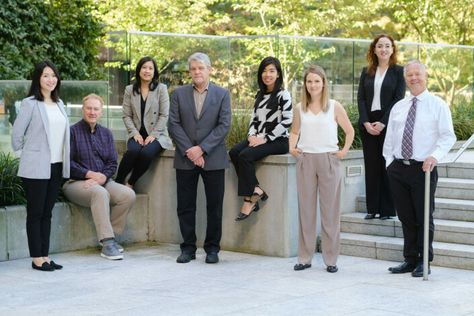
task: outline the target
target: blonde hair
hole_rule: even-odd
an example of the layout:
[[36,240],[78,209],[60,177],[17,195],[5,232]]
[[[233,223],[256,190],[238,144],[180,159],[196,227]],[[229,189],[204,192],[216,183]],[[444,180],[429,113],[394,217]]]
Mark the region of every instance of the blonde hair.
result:
[[88,95],[83,98],[82,102],[83,106],[87,100],[88,101],[90,99],[94,99],[99,101],[102,107],[104,105],[104,101],[103,98],[96,94],[92,93]]
[[307,112],[308,107],[311,100],[311,95],[307,92],[306,82],[307,76],[311,73],[320,76],[323,82],[323,86],[321,96],[321,101],[320,99],[322,110],[323,112],[327,112],[328,108],[329,96],[329,91],[327,79],[325,72],[323,68],[317,65],[312,65],[307,68],[304,74],[303,85],[303,90],[301,103],[301,107],[303,112]]

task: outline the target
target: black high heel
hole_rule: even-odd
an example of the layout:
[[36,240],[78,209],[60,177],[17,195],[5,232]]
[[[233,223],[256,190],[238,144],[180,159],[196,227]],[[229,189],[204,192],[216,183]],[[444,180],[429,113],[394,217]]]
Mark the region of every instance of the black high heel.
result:
[[[254,206],[250,212],[251,213],[247,214],[240,212],[236,218],[235,217],[235,221],[240,221],[244,220],[250,216],[253,212],[258,212],[258,211],[260,208],[258,202],[256,202]],[[244,199],[245,202],[253,202],[249,199]]]
[[[254,192],[250,198],[253,203],[255,203],[259,201],[259,200],[266,201],[268,199],[268,195],[262,188],[262,192],[263,193],[259,194],[255,192]],[[259,186],[258,187],[261,189]]]

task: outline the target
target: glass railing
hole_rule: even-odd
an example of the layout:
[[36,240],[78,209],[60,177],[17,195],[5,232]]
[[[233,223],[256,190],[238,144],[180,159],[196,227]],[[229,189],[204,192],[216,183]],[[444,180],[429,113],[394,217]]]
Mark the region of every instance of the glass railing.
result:
[[[140,58],[147,55],[152,56],[157,60],[162,82],[168,85],[170,94],[177,86],[190,82],[187,70],[187,59],[192,52],[201,51],[210,55],[214,70],[212,77],[213,81],[226,87],[231,91],[233,108],[245,108],[253,105],[253,99],[257,89],[257,80],[256,76],[258,65],[262,58],[271,55],[278,57],[281,61],[284,72],[285,85],[297,103],[300,99],[303,72],[307,65],[314,63],[323,67],[326,71],[330,84],[331,96],[346,105],[356,103],[358,82],[361,70],[366,64],[366,54],[370,41],[361,40],[314,37],[280,36],[216,36],[175,34],[144,32],[126,32],[110,34],[114,55],[119,58],[108,60],[126,74],[118,77],[129,79],[118,83],[114,78],[110,84],[116,101],[121,104],[124,86],[133,79],[135,66]],[[399,42],[397,46],[399,51],[398,58],[402,65],[411,59],[418,58],[427,65],[429,73],[428,88],[452,105],[464,102],[472,102],[474,87],[474,47],[469,46],[411,43]]]
[[[103,115],[100,123],[117,132],[115,133],[124,137],[121,106],[109,105],[109,84],[105,81],[61,81],[60,97],[64,102],[71,125],[81,119],[82,115],[81,109],[82,105],[82,98],[88,94],[93,93],[100,95],[104,99],[105,105]],[[11,132],[12,126],[21,105],[21,100],[27,96],[30,85],[30,81],[24,80],[20,81],[0,81],[0,152],[11,152]]]
[[[191,82],[187,69],[187,59],[192,52],[201,51],[210,55],[214,71],[211,75],[211,81],[230,89],[233,109],[248,109],[252,107],[255,94],[257,90],[257,68],[262,58],[271,55],[278,57],[282,63],[285,87],[289,90],[296,104],[301,98],[302,78],[304,69],[310,64],[317,64],[325,68],[330,84],[331,97],[345,105],[356,104],[358,83],[361,70],[366,64],[366,53],[370,41],[360,40],[314,37],[280,36],[221,36],[191,35],[144,32],[108,32],[106,41],[108,81],[63,81],[61,97],[67,106],[72,123],[80,119],[80,106],[82,97],[92,92],[102,95],[107,102],[102,123],[112,129],[116,139],[126,139],[126,133],[121,117],[121,108],[125,86],[133,81],[136,64],[141,57],[148,55],[156,59],[160,73],[160,81],[167,85],[170,95],[178,86]],[[474,46],[464,46],[411,43],[397,42],[399,63],[403,64],[411,59],[418,58],[427,65],[429,74],[428,86],[429,90],[439,95],[452,106],[460,104],[472,104],[474,88]],[[9,150],[10,129],[20,102],[27,93],[29,81],[0,81],[0,151]],[[471,135],[473,131],[466,131],[466,135]]]

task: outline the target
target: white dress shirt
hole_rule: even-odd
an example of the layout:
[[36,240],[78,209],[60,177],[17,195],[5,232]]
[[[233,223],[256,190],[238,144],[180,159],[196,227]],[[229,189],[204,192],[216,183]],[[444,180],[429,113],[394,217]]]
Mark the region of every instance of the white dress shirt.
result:
[[[456,141],[449,106],[440,98],[431,94],[426,90],[416,97],[417,101],[416,115],[413,133],[413,154],[411,158],[417,161],[424,161],[427,157],[432,156],[439,162],[449,151]],[[386,160],[386,166],[388,167],[394,159],[402,159],[401,149],[404,130],[407,116],[413,100],[414,96],[409,95],[395,104],[390,113],[383,150],[383,155]]]
[[386,75],[388,68],[382,73],[380,73],[380,69],[378,67],[377,69],[374,81],[374,96],[372,101],[371,110],[372,111],[382,110],[381,109],[381,99],[380,101],[381,90],[382,84]]

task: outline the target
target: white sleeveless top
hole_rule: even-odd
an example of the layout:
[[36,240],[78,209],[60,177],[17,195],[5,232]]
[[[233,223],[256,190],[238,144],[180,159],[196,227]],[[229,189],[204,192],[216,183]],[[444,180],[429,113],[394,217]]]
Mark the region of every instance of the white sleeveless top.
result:
[[335,119],[335,100],[329,100],[328,108],[327,112],[320,111],[317,115],[309,110],[307,112],[303,112],[301,108],[299,108],[301,125],[300,130],[300,135],[297,147],[306,153],[319,153],[334,152],[339,150],[338,144],[337,129],[338,125]]
[[49,125],[49,137],[51,157],[51,163],[63,162],[63,154],[64,142],[66,130],[66,119],[62,113],[57,105],[45,105],[46,111],[48,117]]

